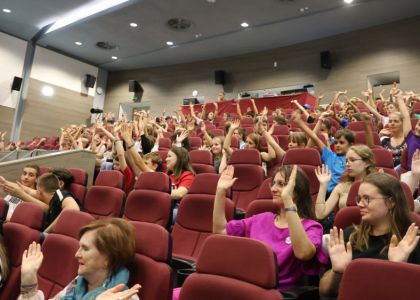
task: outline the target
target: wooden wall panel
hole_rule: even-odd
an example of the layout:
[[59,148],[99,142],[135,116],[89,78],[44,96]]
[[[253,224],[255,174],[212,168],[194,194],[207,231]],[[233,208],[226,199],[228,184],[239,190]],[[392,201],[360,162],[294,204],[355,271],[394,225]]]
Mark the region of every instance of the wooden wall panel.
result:
[[[222,86],[214,84],[214,71],[218,69],[227,71],[227,83],[224,87],[228,99],[236,97],[240,91],[313,83],[317,89],[325,91],[331,95],[336,89],[347,89],[350,94],[360,96],[360,91],[367,88],[367,76],[383,72],[400,71],[402,89],[420,90],[419,76],[420,72],[420,36],[417,31],[420,26],[420,17],[409,19],[327,38],[282,48],[232,57],[179,65],[115,72],[109,73],[107,92],[105,103],[105,110],[117,112],[120,103],[130,101],[132,94],[128,92],[128,80],[138,80],[145,90],[143,99],[152,102],[152,112],[156,113],[166,108],[167,113],[181,104],[184,97],[190,96],[193,90],[198,90],[200,95],[204,95],[207,102],[214,101]],[[321,69],[319,52],[330,49],[333,59],[333,66],[331,70]],[[272,65],[277,60],[277,69]]]
[[33,79],[30,80],[27,103],[25,105],[21,135],[21,139],[25,140],[37,136],[60,135],[60,128],[69,124],[85,124],[87,118],[90,118],[90,108],[92,108],[93,96],[86,96],[71,90],[48,84],[53,87],[55,92],[53,97],[46,97],[41,94],[41,89],[46,83]]
[[6,140],[8,140],[10,136],[10,134],[12,127],[13,120],[15,109],[0,105],[0,132],[2,132],[7,131]]

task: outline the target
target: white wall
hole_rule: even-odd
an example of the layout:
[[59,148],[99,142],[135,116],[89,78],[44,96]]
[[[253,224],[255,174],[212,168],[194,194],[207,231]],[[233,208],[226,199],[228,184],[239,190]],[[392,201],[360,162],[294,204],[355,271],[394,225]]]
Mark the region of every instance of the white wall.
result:
[[11,86],[14,76],[22,77],[23,66],[26,48],[26,42],[24,41],[0,32],[0,101],[0,105],[12,108],[15,108],[18,96],[18,92],[14,91],[11,94]]
[[[87,64],[52,51],[41,47],[36,47],[34,62],[32,67],[31,78],[65,88],[77,92],[86,93],[86,88],[83,87],[83,80],[85,75],[89,74],[97,77],[98,69],[97,67]],[[87,93],[91,96],[95,96],[95,88],[89,88]]]

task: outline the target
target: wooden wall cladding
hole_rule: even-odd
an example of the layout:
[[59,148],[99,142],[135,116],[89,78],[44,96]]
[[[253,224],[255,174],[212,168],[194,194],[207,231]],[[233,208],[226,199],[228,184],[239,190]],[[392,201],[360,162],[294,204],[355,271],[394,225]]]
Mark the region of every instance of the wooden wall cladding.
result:
[[[43,136],[60,135],[60,127],[72,124],[85,124],[87,119],[90,118],[90,109],[93,103],[93,97],[84,95],[80,93],[33,79],[30,80],[28,95],[24,111],[21,135],[21,139],[25,140],[30,139],[35,136]],[[44,85],[50,85],[54,90],[54,95],[51,97],[46,97],[42,95],[41,90]]]

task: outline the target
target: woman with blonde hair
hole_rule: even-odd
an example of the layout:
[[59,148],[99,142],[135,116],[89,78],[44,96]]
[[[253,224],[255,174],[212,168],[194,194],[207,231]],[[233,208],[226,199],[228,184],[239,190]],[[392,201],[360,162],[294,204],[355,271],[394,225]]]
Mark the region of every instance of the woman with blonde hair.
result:
[[[320,183],[320,186],[315,207],[315,212],[317,219],[321,220],[327,218],[334,210],[337,205],[339,209],[346,206],[347,198],[352,182],[363,179],[367,175],[376,171],[374,155],[370,148],[365,145],[352,145],[346,154],[346,164],[347,168],[341,177],[340,183],[334,188],[327,200],[326,197],[328,184],[331,179],[331,173],[327,166],[324,165],[315,170],[316,175]],[[324,230],[328,230],[332,227],[332,222],[326,222],[331,224],[329,225],[325,223],[324,224]]]

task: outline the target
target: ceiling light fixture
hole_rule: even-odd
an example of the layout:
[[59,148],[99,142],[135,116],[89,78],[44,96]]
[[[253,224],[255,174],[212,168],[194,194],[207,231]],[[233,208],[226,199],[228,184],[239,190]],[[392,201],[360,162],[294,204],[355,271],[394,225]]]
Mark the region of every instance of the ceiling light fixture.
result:
[[76,41],[75,44],[79,46],[83,45],[83,43],[81,42]]
[[85,5],[80,6],[63,16],[59,16],[58,20],[50,27],[46,33],[49,33],[69,25],[79,21],[88,17],[116,6],[128,1],[130,0],[97,0]]
[[45,85],[47,86],[43,86],[41,90],[42,95],[46,96],[47,97],[52,97],[54,94],[54,90],[51,86]]
[[166,43],[168,46],[172,46],[175,44],[171,41],[167,41]]
[[138,24],[133,22],[129,24],[130,26],[134,28],[138,27]]
[[212,4],[216,3],[216,0],[207,0],[207,2]]
[[245,22],[241,23],[241,25],[244,29],[245,28],[249,27],[249,24]]
[[352,0],[344,0],[345,3],[350,4],[354,1]]
[[6,8],[5,7],[2,11],[5,13],[11,13],[11,10]]
[[119,58],[116,56],[111,56],[111,59],[116,60]]

